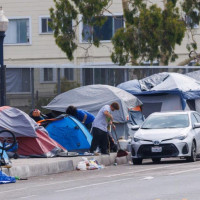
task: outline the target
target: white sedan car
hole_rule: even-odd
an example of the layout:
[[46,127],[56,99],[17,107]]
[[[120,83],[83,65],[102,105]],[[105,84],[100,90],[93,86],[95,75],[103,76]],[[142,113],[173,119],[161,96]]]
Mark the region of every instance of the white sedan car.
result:
[[141,127],[135,126],[131,127],[134,129],[138,129],[135,134],[131,142],[131,152],[132,156],[133,164],[142,164],[142,160],[147,158],[151,158],[153,162],[157,163],[160,162],[161,158],[176,157],[181,157],[186,159],[187,161],[194,162],[196,161],[196,157],[200,152],[200,114],[194,111],[178,111],[176,112],[172,112],[154,113],[149,116],[145,121]]

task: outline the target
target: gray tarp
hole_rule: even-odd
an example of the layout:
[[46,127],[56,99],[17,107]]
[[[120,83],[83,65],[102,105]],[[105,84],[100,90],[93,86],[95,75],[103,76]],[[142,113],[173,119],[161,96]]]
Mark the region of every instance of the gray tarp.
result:
[[[194,95],[196,91],[200,91],[200,81],[195,80],[195,79],[188,76],[182,74],[176,73],[162,72],[164,73],[161,73],[155,74],[140,80],[139,81],[141,89],[141,92],[138,92],[138,85],[137,87],[130,81],[122,83],[121,84],[116,87],[118,87],[124,90],[128,91],[134,95],[135,94],[139,95],[148,94],[153,94],[160,91],[162,92],[166,91],[169,93],[173,93],[173,91],[178,91],[181,93],[185,94],[185,93],[193,91]],[[147,91],[149,93],[144,93]],[[193,99],[192,97],[189,99]]]
[[[164,73],[158,73],[142,79],[138,81],[138,80],[134,80],[125,82],[118,85],[117,87],[130,92],[130,93],[139,95],[146,94],[145,91],[148,91],[148,94],[154,93],[157,91],[168,91],[168,92],[172,91],[177,90],[184,93],[184,92],[193,91],[200,91],[200,81],[197,81],[197,77],[199,76],[200,72],[196,72],[188,73],[187,76],[182,74],[176,73],[162,72]],[[139,82],[139,85],[134,83]],[[139,88],[140,86],[140,90],[139,92]],[[196,76],[196,81],[195,79]]]
[[122,123],[127,121],[126,117],[128,116],[128,109],[131,108],[141,105],[142,105],[142,102],[136,97],[121,89],[111,86],[107,85],[103,85],[97,84],[99,85],[90,85],[77,88],[71,90],[63,93],[57,96],[46,106],[44,106],[44,108],[57,111],[64,112],[65,112],[67,107],[71,105],[75,106],[76,107],[87,111],[90,112],[95,115],[97,114],[101,107],[107,104],[111,104],[113,102],[118,102],[120,106],[120,110],[112,113],[114,118],[114,121]]
[[[138,92],[138,85],[132,84],[134,82],[130,82],[121,83],[118,87],[125,90],[138,97],[143,103],[143,112],[146,118],[152,112],[166,111],[175,110],[185,110],[190,109],[199,110],[197,99],[200,99],[200,82],[188,76],[182,74],[176,73],[168,73],[167,72],[163,73],[155,74],[145,78],[138,81],[140,84],[141,90],[142,91]],[[198,72],[193,72],[193,76],[195,73],[197,74]]]
[[200,82],[192,78],[182,74],[176,73],[169,73],[169,76],[162,82],[151,89],[151,91],[153,90],[155,91],[170,90],[168,91],[172,90],[179,89],[177,90],[184,92],[182,93],[189,91],[199,91],[200,89]]
[[150,90],[156,86],[164,81],[169,75],[169,73],[163,72],[164,73],[160,73],[152,75],[148,77],[144,78],[140,80],[139,79],[140,86],[142,91],[146,91]]
[[196,71],[191,72],[184,74],[198,81],[200,81],[200,70],[198,70]]

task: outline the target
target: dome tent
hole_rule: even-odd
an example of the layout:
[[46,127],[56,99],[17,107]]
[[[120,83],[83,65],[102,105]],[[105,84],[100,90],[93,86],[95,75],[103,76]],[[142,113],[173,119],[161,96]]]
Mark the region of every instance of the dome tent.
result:
[[46,130],[48,131],[50,137],[52,138],[64,147],[69,151],[71,151],[81,153],[88,151],[90,149],[92,138],[92,136],[84,125],[72,116],[65,116],[56,121],[52,121],[46,126]]
[[[17,139],[18,144],[18,148],[17,152],[20,156],[33,157],[52,157],[57,156],[58,153],[65,150],[65,148],[60,145],[55,141],[48,136],[48,134],[44,128],[39,126],[37,123],[24,112],[16,108],[11,107],[7,106],[2,106],[4,107],[0,107],[0,130],[7,129],[13,132]],[[1,137],[5,137],[7,136],[3,133],[2,132]]]
[[105,105],[109,105],[113,102],[118,102],[120,106],[119,111],[113,112],[114,121],[117,122],[117,132],[118,136],[123,136],[127,137],[129,135],[129,131],[127,123],[127,117],[129,114],[129,109],[142,105],[142,102],[136,97],[121,89],[112,86],[106,85],[96,84],[98,85],[90,85],[77,88],[68,91],[61,94],[57,96],[46,106],[43,108],[49,109],[55,111],[65,112],[67,107],[71,105],[89,112],[96,116],[101,107]]

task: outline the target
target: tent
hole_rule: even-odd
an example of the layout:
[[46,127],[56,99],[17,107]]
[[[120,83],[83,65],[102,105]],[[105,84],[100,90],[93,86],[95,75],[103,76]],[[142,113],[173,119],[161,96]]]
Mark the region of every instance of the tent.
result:
[[131,109],[142,105],[142,102],[136,97],[123,90],[112,86],[106,85],[96,84],[98,85],[90,85],[77,88],[68,91],[61,94],[57,96],[46,106],[43,108],[49,109],[55,111],[65,112],[67,107],[71,105],[84,110],[90,112],[96,116],[101,107],[107,104],[111,104],[113,102],[118,102],[120,106],[120,110],[113,112],[114,121],[117,122],[117,133],[119,137],[123,135],[126,139],[130,135],[131,130],[128,128],[127,121],[128,123],[127,117],[129,114],[129,109]]
[[50,122],[46,127],[46,129],[48,132],[50,137],[52,138],[64,147],[69,151],[73,151],[79,153],[87,151],[90,149],[92,138],[92,136],[84,125],[72,116],[66,116],[58,120]]
[[196,81],[200,81],[200,70],[198,70],[184,74],[192,78],[198,80]]
[[188,76],[182,74],[176,73],[169,73],[163,72],[165,73],[158,73],[140,80],[134,80],[119,84],[117,87],[122,89],[138,97],[143,103],[143,108],[142,106],[143,113],[146,117],[150,114],[154,112],[164,111],[181,110],[195,110],[200,112],[199,99],[200,101],[200,82]]
[[[65,148],[60,145],[55,141],[49,137],[47,131],[42,127],[41,127],[32,119],[27,114],[20,110],[19,109],[7,106],[2,106],[4,107],[0,107],[0,130],[7,129],[13,132],[17,139],[18,144],[18,148],[17,152],[20,156],[33,157],[52,157],[57,156],[58,153],[65,150]],[[2,133],[0,137],[8,137],[6,134]]]

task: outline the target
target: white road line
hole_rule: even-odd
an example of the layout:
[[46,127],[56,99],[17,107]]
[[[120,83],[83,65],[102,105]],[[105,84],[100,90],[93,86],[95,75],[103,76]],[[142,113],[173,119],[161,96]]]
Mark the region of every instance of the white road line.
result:
[[1,191],[0,193],[4,193],[9,192],[7,193],[15,191],[25,190],[29,188],[20,188],[18,189],[14,189],[5,191]]
[[155,178],[151,176],[147,176],[149,177],[145,177],[140,180],[151,180]]
[[[1,191],[0,194],[2,193],[6,193],[8,192],[21,190],[33,188],[42,187],[51,185],[55,185],[60,184],[74,182],[76,181],[80,181],[84,180],[85,182],[85,178],[81,179],[70,180],[64,181],[59,181],[50,183],[35,185],[36,186],[31,186],[28,188],[12,189],[14,190]],[[100,178],[108,178],[118,176],[127,175],[137,173],[148,171],[154,170],[167,168],[180,165],[185,165],[186,163],[185,163],[183,164],[179,164],[167,166],[162,167],[158,167],[152,168],[141,170],[130,172],[131,171],[124,173],[117,174],[106,176],[100,176]],[[89,179],[94,179],[98,178],[96,176]],[[189,164],[191,163],[187,163],[187,165],[188,164]]]
[[83,179],[70,180],[66,181],[59,181],[51,183],[46,184],[42,184],[28,187],[29,188],[22,188],[9,190],[5,191],[1,191],[0,194],[3,193],[7,193],[15,191],[24,190],[32,188],[43,187],[43,186],[56,185],[62,183],[63,184],[64,183],[68,183],[76,181],[80,181],[85,180],[85,178]]
[[182,164],[179,164],[167,166],[162,167],[158,167],[146,169],[136,171],[123,173],[115,174],[107,176],[103,176],[107,178],[112,177],[124,175],[127,175],[137,173],[149,171],[154,170],[160,169],[169,168],[182,165],[186,165],[186,163]]
[[76,181],[80,181],[85,180],[85,178],[83,179],[79,179],[64,181],[59,181],[45,184],[38,185],[36,186],[32,186],[35,187],[40,187],[52,185],[63,183],[68,183]]
[[187,170],[175,172],[168,174],[170,175],[174,175],[178,174],[185,173],[193,171],[200,170],[200,168],[195,168],[193,169]]
[[[183,163],[181,164],[176,164],[168,166],[160,167],[158,167],[146,169],[130,172],[115,174],[107,176],[98,176],[100,178],[108,178],[117,176],[128,175],[132,174],[137,173],[148,171],[154,170],[167,168],[179,166],[184,165],[188,165],[192,163]],[[23,188],[8,190],[0,191],[0,194],[5,193],[7,193],[17,191],[24,190],[32,188],[42,187],[51,185],[55,185],[60,184],[72,182],[85,180],[85,178],[81,179],[79,179],[63,181],[59,181],[50,183],[37,185],[33,186],[29,186],[28,188]],[[98,178],[96,176],[94,177],[87,178],[89,179],[93,179],[96,178],[94,179]],[[178,171],[177,173],[179,173]]]
[[28,199],[26,198],[36,197],[38,195],[28,195],[30,196],[18,197],[21,199]]
[[91,184],[80,186],[69,188],[64,189],[60,190],[56,190],[55,192],[61,192],[68,191],[72,190],[85,188],[95,186],[106,184],[118,182],[129,180],[134,179],[134,177],[130,177],[132,178],[121,179],[110,181],[103,182],[92,184]]

